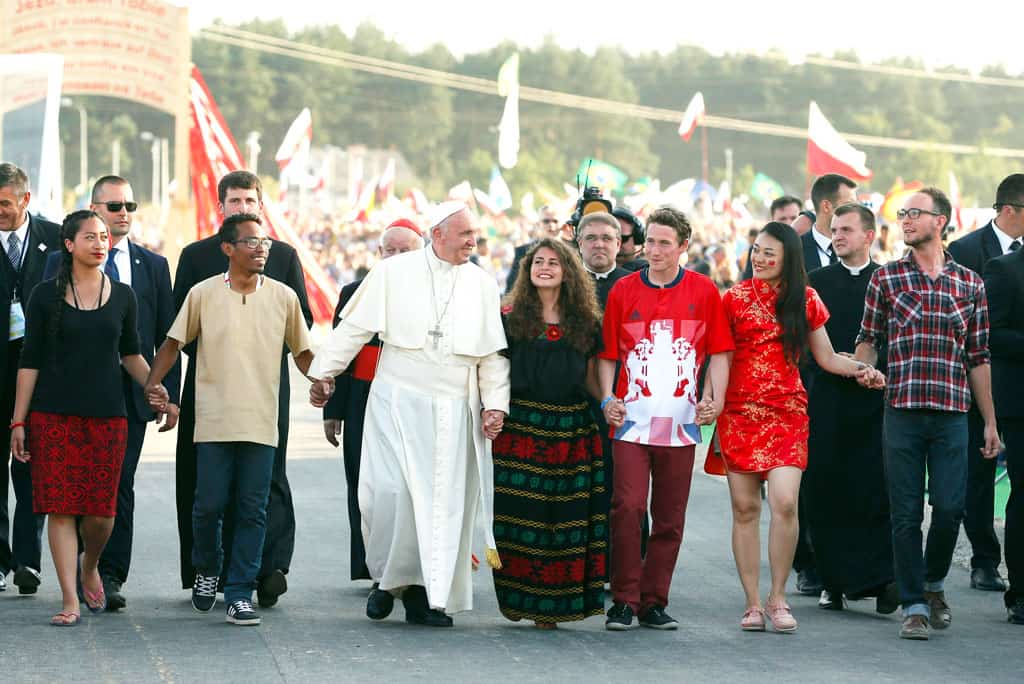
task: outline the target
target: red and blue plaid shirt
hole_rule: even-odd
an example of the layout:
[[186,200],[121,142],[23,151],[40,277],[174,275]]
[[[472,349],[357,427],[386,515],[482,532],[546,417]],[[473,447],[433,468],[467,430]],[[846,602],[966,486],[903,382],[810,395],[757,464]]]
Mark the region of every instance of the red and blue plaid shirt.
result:
[[875,271],[867,289],[864,314],[857,343],[868,342],[877,347],[888,342],[887,402],[894,408],[967,412],[971,402],[968,374],[970,369],[990,361],[988,345],[989,329],[988,313],[983,281],[976,273],[956,263],[947,252],[944,266],[936,281],[926,276],[909,251],[906,256]]

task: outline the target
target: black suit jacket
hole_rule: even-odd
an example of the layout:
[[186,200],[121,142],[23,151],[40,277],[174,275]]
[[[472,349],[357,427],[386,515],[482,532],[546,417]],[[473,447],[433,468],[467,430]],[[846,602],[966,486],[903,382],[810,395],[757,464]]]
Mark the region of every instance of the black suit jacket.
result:
[[990,349],[992,357],[992,390],[997,416],[1003,418],[1024,419],[1024,403],[1021,399],[1020,389],[1024,384],[1024,248],[989,260],[985,268],[984,278],[990,318]]
[[515,247],[513,261],[506,280],[506,294],[511,292],[519,271],[519,265],[521,260],[532,245],[534,241]]
[[[336,383],[334,392],[323,409],[323,419],[345,420],[353,409],[359,412],[364,412],[366,403],[365,397],[370,383],[356,379],[351,366],[335,378]],[[341,319],[341,312],[364,280],[358,279],[342,287],[333,317],[332,327],[336,329]],[[366,346],[382,346],[378,335],[374,335]]]
[[1002,249],[991,222],[984,226],[949,244],[948,251],[956,262],[974,271],[979,275],[983,275],[988,261],[1003,254]]
[[[131,286],[136,296],[138,309],[137,326],[141,344],[141,352],[147,363],[152,364],[155,352],[163,342],[174,320],[176,311],[174,306],[168,262],[164,257],[129,241],[129,257],[131,265]],[[130,419],[136,422],[148,422],[154,419],[155,415],[147,402],[142,388],[125,373],[126,401]],[[180,390],[180,363],[175,363],[163,382],[173,402],[177,403]],[[47,260],[44,280],[56,277],[59,267],[60,253],[52,253]]]
[[[32,291],[43,279],[46,261],[49,254],[61,252],[60,227],[56,224],[30,215],[24,259],[20,272],[15,271],[6,255],[6,251],[0,248],[0,299],[9,305],[16,292],[25,309]],[[0,368],[7,368],[9,345],[4,341],[0,346]],[[3,393],[13,395],[15,387],[4,387]],[[9,316],[6,328],[9,333]]]

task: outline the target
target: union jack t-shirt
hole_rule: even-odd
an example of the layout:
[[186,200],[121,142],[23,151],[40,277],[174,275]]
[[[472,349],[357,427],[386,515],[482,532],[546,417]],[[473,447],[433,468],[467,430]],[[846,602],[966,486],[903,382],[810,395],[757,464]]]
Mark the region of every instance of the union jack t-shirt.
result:
[[625,424],[612,433],[614,439],[652,446],[689,446],[701,442],[696,417],[698,375],[707,356],[734,350],[733,340],[718,289],[710,279],[696,272],[682,269],[674,281],[663,287],[653,284],[648,278],[648,268],[619,279],[610,291],[603,321],[603,349],[598,357],[621,362],[614,394],[625,402],[627,413]]
[[928,409],[952,412],[968,412],[971,400],[968,373],[971,368],[991,361],[988,347],[989,325],[984,283],[976,273],[956,263],[947,252],[944,268],[934,281],[919,268],[911,251],[906,256],[875,270],[867,288],[864,313],[857,343],[868,342],[877,347],[888,341],[888,370],[886,397],[890,406],[902,409]]

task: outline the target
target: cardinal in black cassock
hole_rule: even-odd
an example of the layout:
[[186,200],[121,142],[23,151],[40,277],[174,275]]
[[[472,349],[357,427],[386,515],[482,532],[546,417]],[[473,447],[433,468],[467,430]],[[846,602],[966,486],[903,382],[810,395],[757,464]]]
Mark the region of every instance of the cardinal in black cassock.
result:
[[[822,598],[821,607],[842,609],[842,596],[857,598],[882,595],[894,580],[890,517],[882,449],[883,392],[860,387],[855,380],[822,372],[817,367],[809,395],[810,434],[808,444],[808,466],[803,478],[801,494],[806,497],[808,523],[818,569],[826,593]],[[810,272],[809,280],[831,313],[826,329],[836,351],[852,353],[863,316],[866,290],[872,273],[881,266],[871,261],[862,269],[851,269],[841,262]],[[879,350],[879,370],[884,371],[885,350]]]

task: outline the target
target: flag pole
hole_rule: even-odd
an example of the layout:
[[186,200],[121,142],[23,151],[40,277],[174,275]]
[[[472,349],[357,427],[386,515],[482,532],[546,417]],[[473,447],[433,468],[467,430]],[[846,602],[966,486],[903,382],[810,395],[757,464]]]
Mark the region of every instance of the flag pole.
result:
[[705,126],[701,125],[701,140],[702,160],[701,165],[702,179],[705,183],[708,182],[709,173],[708,162],[708,152],[707,129]]

